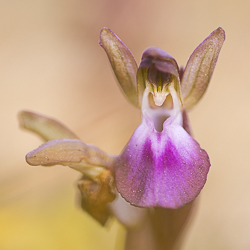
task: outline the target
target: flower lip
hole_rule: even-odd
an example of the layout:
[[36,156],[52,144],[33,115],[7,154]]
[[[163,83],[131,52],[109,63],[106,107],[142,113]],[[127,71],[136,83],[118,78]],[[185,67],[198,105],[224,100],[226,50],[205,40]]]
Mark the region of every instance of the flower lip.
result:
[[164,130],[160,133],[155,130],[152,121],[148,119],[143,121],[134,133],[129,142],[115,163],[115,178],[118,191],[125,199],[133,205],[143,207],[153,207],[158,206],[168,208],[178,208],[192,201],[200,192],[206,181],[210,165],[209,158],[205,150],[201,149],[200,145],[179,125],[172,121],[168,120],[164,123]]

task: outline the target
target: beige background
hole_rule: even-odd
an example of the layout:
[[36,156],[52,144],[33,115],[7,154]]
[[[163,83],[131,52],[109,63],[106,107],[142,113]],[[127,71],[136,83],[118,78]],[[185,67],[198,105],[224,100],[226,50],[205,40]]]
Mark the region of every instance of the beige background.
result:
[[85,142],[95,144],[110,153],[119,153],[140,121],[140,113],[125,100],[117,85],[105,54],[98,44],[99,31],[104,26],[111,28],[120,37],[133,53],[138,63],[144,49],[149,46],[158,46],[173,55],[180,65],[185,64],[189,56],[198,44],[220,25],[225,29],[227,37],[219,58],[216,69],[206,95],[190,114],[193,130],[197,140],[210,156],[212,165],[206,185],[199,199],[199,205],[187,235],[183,250],[208,249],[232,250],[236,249],[245,250],[250,249],[250,140],[249,126],[250,86],[250,28],[249,1],[204,0],[176,1],[157,0],[153,1],[78,0],[22,0],[0,1],[0,87],[1,137],[0,204],[0,249],[9,250],[79,249],[102,250],[119,249],[123,239],[124,231],[117,223],[110,223],[107,230],[102,228],[79,209],[76,203],[76,184],[79,174],[65,167],[44,168],[40,167],[31,167],[25,163],[24,157],[26,153],[38,146],[41,142],[38,138],[19,129],[16,117],[17,112],[23,109],[34,110],[57,118],[73,129]]

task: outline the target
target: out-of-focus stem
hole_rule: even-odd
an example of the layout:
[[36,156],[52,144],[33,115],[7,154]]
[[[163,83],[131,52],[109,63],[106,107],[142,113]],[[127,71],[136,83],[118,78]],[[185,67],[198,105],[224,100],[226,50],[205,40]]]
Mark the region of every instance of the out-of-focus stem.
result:
[[178,209],[174,209],[156,208],[150,211],[148,217],[146,221],[138,227],[130,229],[128,229],[126,241],[125,250],[172,250],[176,249],[175,247],[179,240],[183,229],[188,219],[193,206],[193,202],[192,202]]

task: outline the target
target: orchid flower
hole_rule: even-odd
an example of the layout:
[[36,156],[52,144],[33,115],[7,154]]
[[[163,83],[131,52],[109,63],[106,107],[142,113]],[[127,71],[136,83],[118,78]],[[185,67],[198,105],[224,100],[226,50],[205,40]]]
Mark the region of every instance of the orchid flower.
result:
[[194,50],[187,63],[185,69],[179,69],[177,62],[170,54],[156,47],[150,47],[143,53],[140,65],[138,66],[132,54],[119,38],[109,28],[102,28],[99,42],[106,52],[120,87],[131,104],[141,109],[141,123],[132,136],[120,155],[116,156],[110,155],[95,146],[86,144],[80,140],[76,135],[63,125],[55,120],[29,111],[22,111],[19,115],[21,127],[34,132],[41,136],[46,143],[27,154],[26,161],[31,165],[51,166],[56,165],[68,166],[80,172],[82,177],[78,184],[82,197],[82,208],[104,225],[110,216],[114,215],[121,220],[121,216],[116,214],[114,199],[123,196],[123,209],[130,203],[136,212],[136,207],[154,208],[158,211],[169,211],[173,209],[180,212],[197,197],[206,182],[210,166],[209,156],[206,152],[192,136],[187,113],[201,98],[205,92],[212,76],[221,48],[225,39],[224,29],[219,28],[214,31]]
[[189,59],[184,71],[180,71],[174,58],[163,50],[155,47],[150,47],[143,53],[141,62],[138,69],[134,58],[129,50],[111,30],[105,28],[101,31],[100,43],[106,51],[119,84],[130,102],[141,109],[142,117],[141,125],[137,128],[126,146],[115,162],[114,170],[117,190],[127,201],[133,205],[143,207],[153,207],[178,208],[192,201],[200,192],[206,181],[210,163],[208,155],[190,135],[190,128],[186,111],[191,109],[200,99],[204,93],[211,78],[221,48],[225,38],[224,30],[220,27],[216,30],[198,46]]

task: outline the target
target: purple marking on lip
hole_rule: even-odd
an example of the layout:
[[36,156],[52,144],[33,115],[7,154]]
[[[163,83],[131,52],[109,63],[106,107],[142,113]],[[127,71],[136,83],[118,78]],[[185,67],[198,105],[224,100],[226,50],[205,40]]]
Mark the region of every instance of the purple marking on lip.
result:
[[201,149],[199,144],[179,125],[166,123],[162,132],[155,131],[153,125],[144,121],[136,130],[125,148],[117,160],[115,166],[115,172],[117,189],[125,199],[133,205],[144,207],[152,207],[156,206],[172,208],[177,208],[193,200],[200,192],[206,181],[210,165],[209,158],[205,150]]

